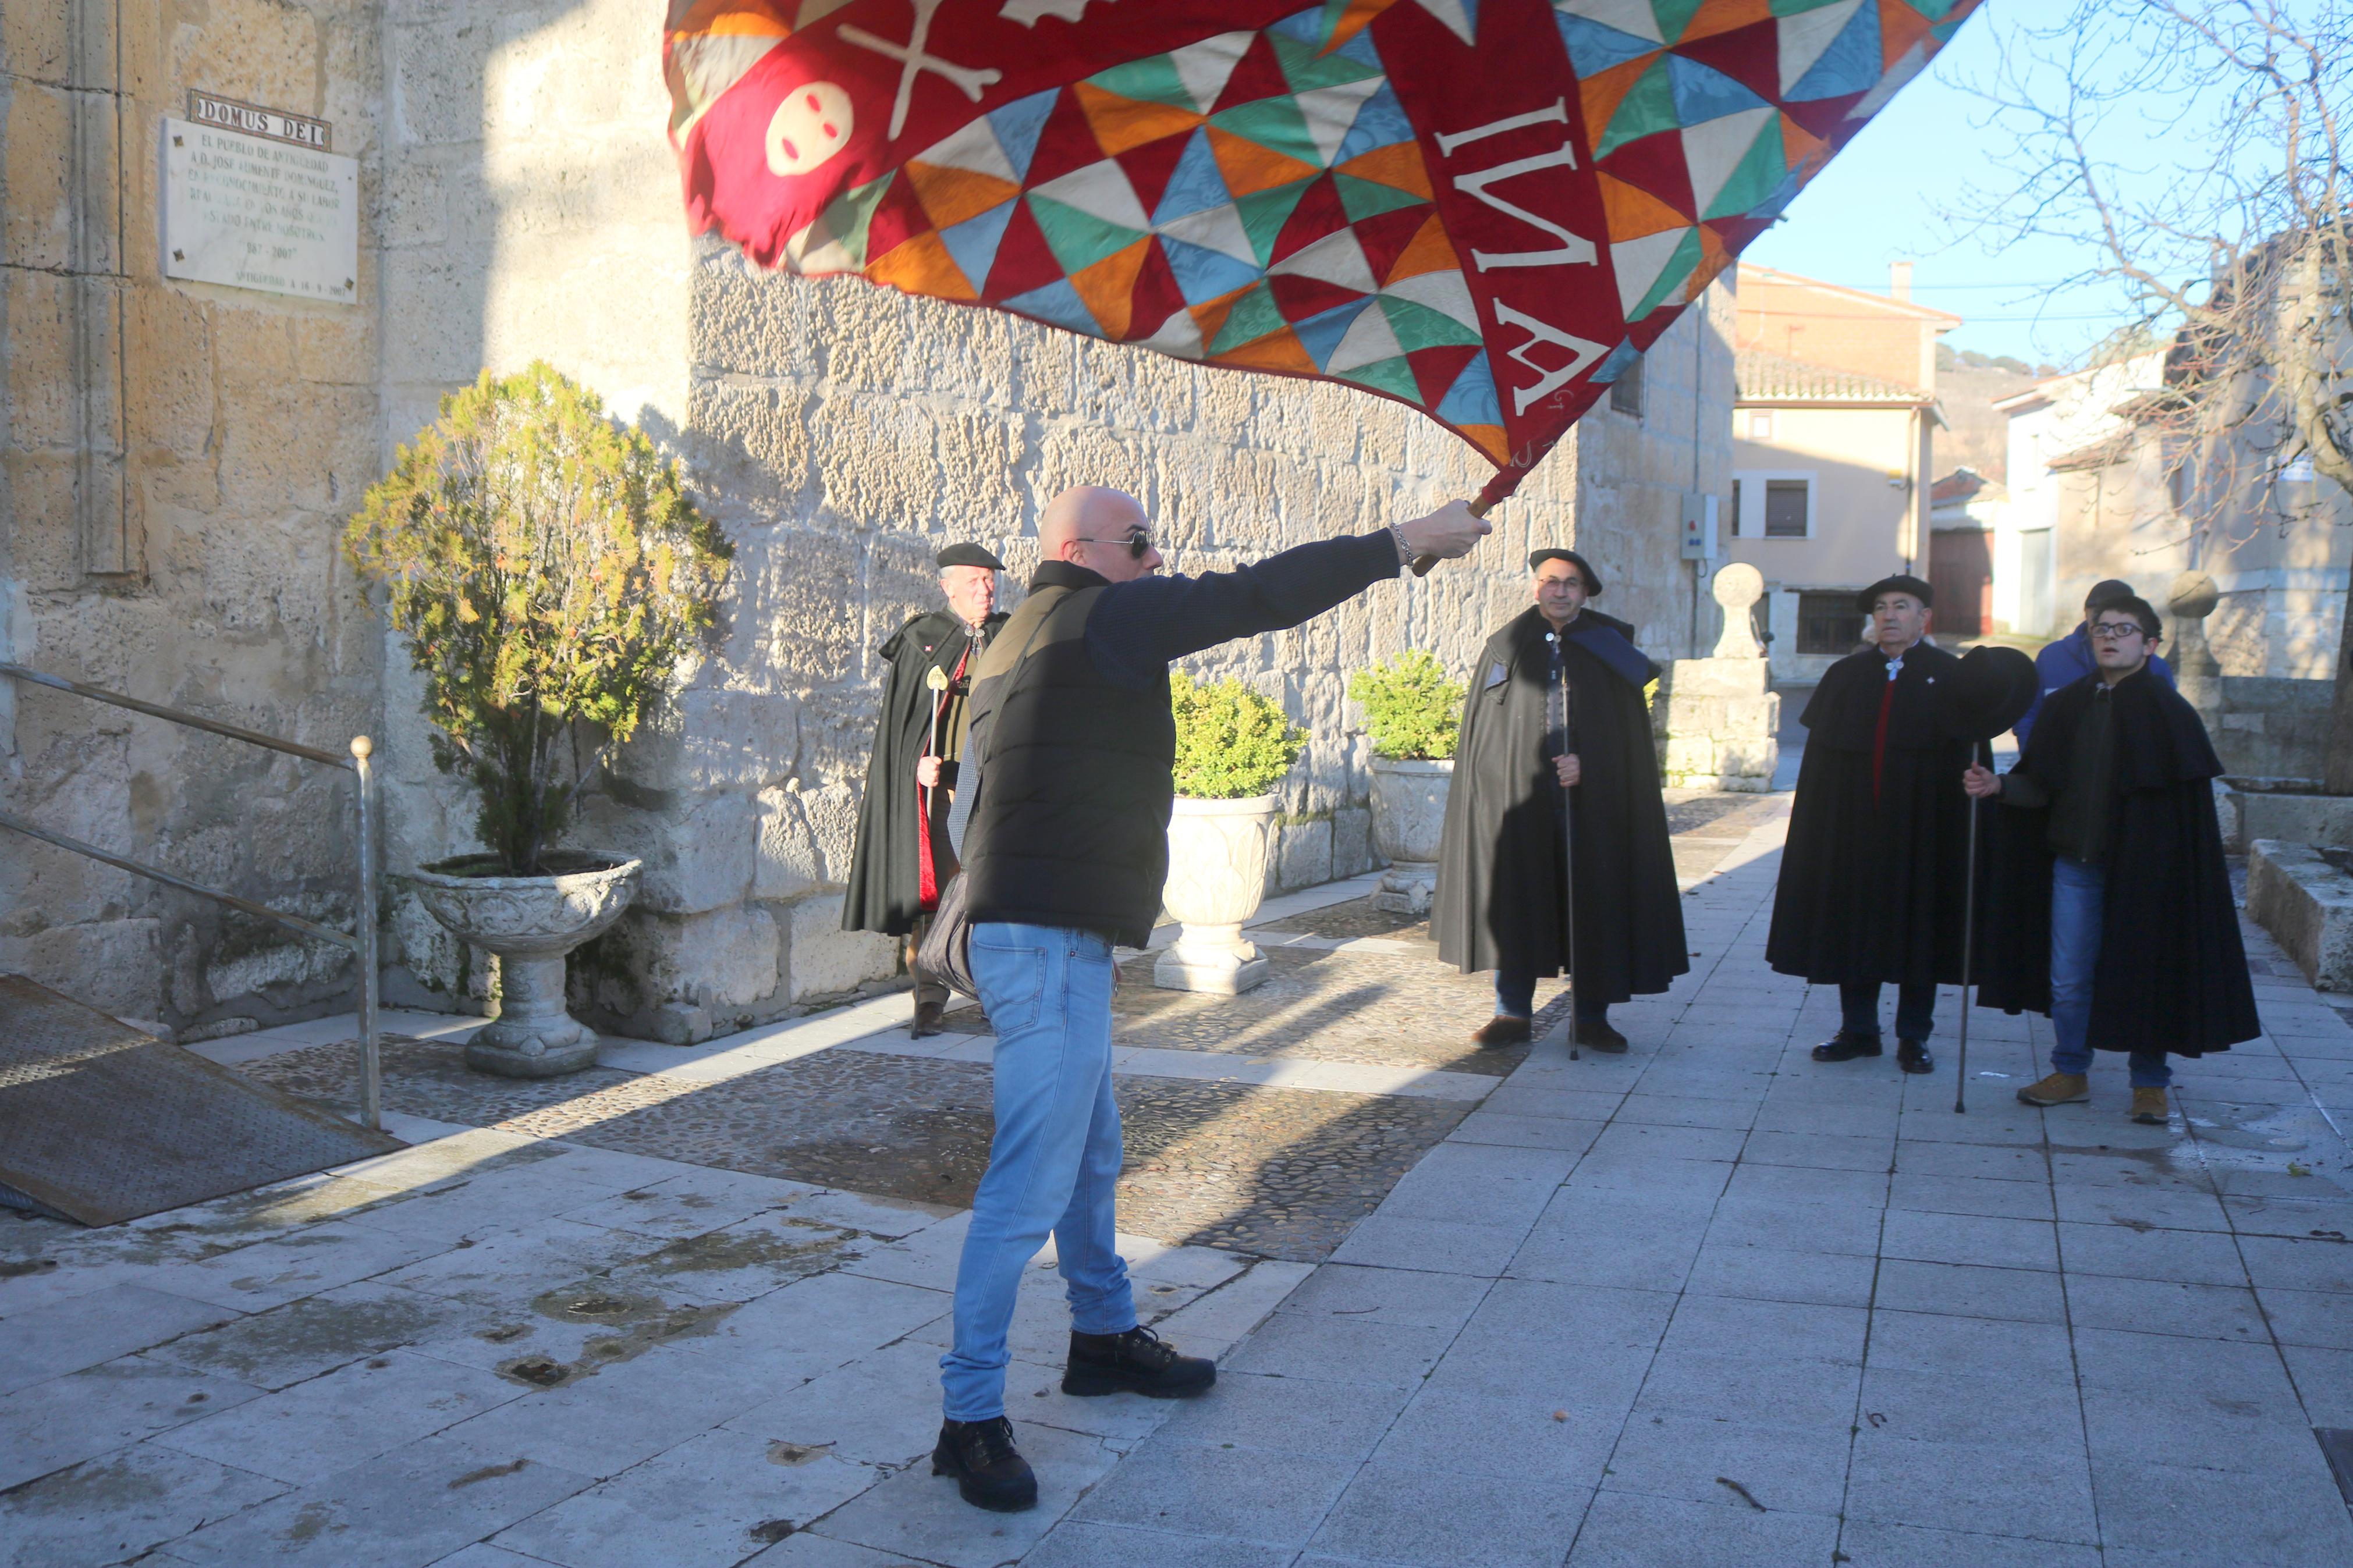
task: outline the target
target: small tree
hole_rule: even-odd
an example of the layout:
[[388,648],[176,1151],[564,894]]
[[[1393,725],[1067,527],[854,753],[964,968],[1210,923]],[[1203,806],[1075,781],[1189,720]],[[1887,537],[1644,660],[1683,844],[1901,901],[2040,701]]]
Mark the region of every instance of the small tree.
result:
[[1455,754],[1461,713],[1467,689],[1449,679],[1440,661],[1427,650],[1416,649],[1400,654],[1384,664],[1356,672],[1347,687],[1347,698],[1365,706],[1367,728],[1377,755],[1395,760],[1451,760]]
[[1204,687],[1181,669],[1171,673],[1170,689],[1177,738],[1174,776],[1176,794],[1198,799],[1246,799],[1265,795],[1289,772],[1305,748],[1306,731],[1290,722],[1280,707],[1236,679]]
[[426,676],[425,709],[438,766],[470,780],[480,795],[477,830],[508,875],[536,875],[613,748],[633,734],[699,634],[712,624],[732,548],[685,493],[679,470],[639,429],[617,426],[596,395],[540,362],[510,378],[491,375],[441,400],[440,417],[399,451],[389,473],[368,491],[344,535],[355,570],[385,590],[389,622],[407,638],[415,668]]

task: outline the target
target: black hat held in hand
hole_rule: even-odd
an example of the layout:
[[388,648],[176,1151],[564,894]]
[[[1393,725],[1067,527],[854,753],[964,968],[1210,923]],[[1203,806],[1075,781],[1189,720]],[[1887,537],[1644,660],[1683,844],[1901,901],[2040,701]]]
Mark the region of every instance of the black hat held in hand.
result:
[[1947,723],[1957,735],[1974,741],[1989,740],[2010,729],[2031,706],[2040,682],[2033,659],[2017,648],[1996,645],[1980,645],[1967,650],[1956,669],[1940,682]]

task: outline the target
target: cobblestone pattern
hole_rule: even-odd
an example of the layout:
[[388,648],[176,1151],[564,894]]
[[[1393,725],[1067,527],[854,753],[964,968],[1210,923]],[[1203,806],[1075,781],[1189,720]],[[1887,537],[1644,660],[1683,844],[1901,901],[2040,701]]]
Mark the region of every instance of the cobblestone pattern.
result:
[[1362,898],[1314,910],[1253,929],[1275,934],[1310,934],[1336,939],[1375,937],[1401,941],[1432,942],[1428,919],[1375,908],[1371,895]]
[[[993,1124],[987,1066],[828,1050],[713,1084],[598,1068],[554,1080],[499,1080],[466,1069],[460,1046],[394,1037],[384,1042],[385,1105],[408,1114],[899,1198],[966,1206],[985,1166]],[[1451,1131],[1468,1108],[1448,1102],[1121,1076],[1116,1081],[1129,1160],[1119,1188],[1119,1226],[1129,1233],[1294,1260],[1321,1260],[1424,1152]],[[337,1104],[349,1098],[355,1047],[322,1046],[247,1064],[239,1069],[286,1091]]]
[[1265,950],[1272,969],[1266,982],[1237,997],[1214,996],[1123,983],[1114,995],[1115,1045],[1420,1067],[1503,1076],[1518,1064],[1524,1051],[1480,1049],[1468,1037],[1492,1011],[1492,984],[1482,976],[1465,976],[1424,959],[1276,948]]

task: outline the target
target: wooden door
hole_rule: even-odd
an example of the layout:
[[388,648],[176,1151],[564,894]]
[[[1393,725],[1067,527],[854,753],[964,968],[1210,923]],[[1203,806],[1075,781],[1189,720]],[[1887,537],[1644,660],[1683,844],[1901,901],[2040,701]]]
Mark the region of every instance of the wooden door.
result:
[[1949,530],[1932,532],[1929,579],[1934,594],[1934,630],[1952,637],[1982,637],[1989,629],[1992,591],[1990,535],[1982,530]]

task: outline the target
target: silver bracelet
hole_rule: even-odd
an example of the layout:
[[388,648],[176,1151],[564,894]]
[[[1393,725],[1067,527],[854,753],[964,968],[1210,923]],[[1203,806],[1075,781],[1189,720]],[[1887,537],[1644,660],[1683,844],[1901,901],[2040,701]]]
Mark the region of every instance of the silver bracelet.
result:
[[1399,523],[1392,521],[1387,527],[1396,544],[1401,567],[1410,566],[1414,555]]

